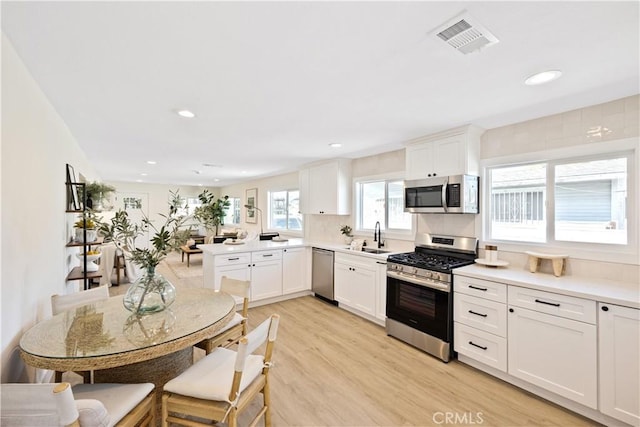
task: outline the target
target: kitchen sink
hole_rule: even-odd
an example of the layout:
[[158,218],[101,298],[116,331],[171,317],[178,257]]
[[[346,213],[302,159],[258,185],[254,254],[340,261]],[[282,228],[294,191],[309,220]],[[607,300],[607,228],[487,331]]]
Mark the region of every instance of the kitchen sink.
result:
[[389,253],[390,251],[378,249],[369,248],[363,247],[362,250],[364,252],[375,254],[382,254]]

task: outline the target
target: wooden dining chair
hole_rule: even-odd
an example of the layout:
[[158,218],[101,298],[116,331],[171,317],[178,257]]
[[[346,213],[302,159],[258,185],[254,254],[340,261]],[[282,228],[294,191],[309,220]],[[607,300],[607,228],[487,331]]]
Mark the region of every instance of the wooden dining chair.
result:
[[[171,423],[189,426],[211,426],[210,422],[195,421],[194,417],[223,422],[227,419],[229,427],[237,427],[239,414],[251,403],[258,394],[263,393],[263,406],[250,424],[254,426],[263,415],[265,427],[271,426],[269,379],[268,375],[272,361],[273,350],[278,328],[279,316],[274,314],[240,340],[237,351],[221,347],[201,359],[180,375],[164,385],[162,400],[162,426],[166,427]],[[264,355],[251,354],[258,348],[267,342]]]
[[226,276],[222,276],[220,290],[230,294],[235,297],[237,304],[241,299],[242,303],[241,313],[235,313],[231,321],[224,326],[215,336],[206,339],[196,344],[196,347],[204,349],[207,355],[220,346],[226,348],[238,342],[241,338],[247,334],[250,287],[250,281],[244,281],[230,278]]
[[[104,300],[109,299],[109,291],[108,286],[99,286],[95,288],[65,295],[58,295],[56,294],[51,296],[51,302],[52,314],[55,315],[74,308]],[[91,371],[78,371],[77,373],[82,376],[85,383],[91,382]],[[55,371],[55,382],[62,382],[62,372],[58,371]]]
[[121,427],[146,426],[155,426],[156,402],[154,385],[150,383],[134,384],[80,384],[72,388],[69,383],[19,384],[0,384],[1,406],[0,425],[9,427],[66,426],[78,427],[89,426],[117,426]]

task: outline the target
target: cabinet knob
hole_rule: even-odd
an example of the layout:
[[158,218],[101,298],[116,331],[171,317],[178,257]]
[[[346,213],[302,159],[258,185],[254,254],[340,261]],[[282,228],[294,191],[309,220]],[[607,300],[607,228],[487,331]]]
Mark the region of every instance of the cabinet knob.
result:
[[601,310],[606,312],[607,311],[609,310],[608,306],[603,306],[602,305]]
[[514,312],[514,309],[513,308],[509,308],[509,312],[512,313]]

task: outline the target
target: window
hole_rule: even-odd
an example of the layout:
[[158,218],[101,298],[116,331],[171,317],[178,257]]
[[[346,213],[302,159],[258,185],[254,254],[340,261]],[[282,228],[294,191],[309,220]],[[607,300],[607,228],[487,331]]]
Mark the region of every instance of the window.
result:
[[269,192],[269,229],[282,230],[302,231],[303,227],[303,217],[300,212],[299,201],[299,190],[285,190],[279,191]]
[[611,155],[601,155],[589,158],[557,160],[512,166],[498,166],[487,169],[487,180],[490,192],[488,240],[547,243],[568,242],[625,245],[629,242],[627,218],[627,190],[629,163],[633,153],[619,153]]
[[407,232],[412,230],[412,215],[404,212],[404,185],[402,180],[373,180],[357,182],[356,186],[357,214],[356,230],[373,230],[375,227],[375,223],[379,221],[382,230],[398,232]]
[[241,198],[229,197],[228,201],[231,202],[229,206],[226,210],[224,220],[224,225],[235,224],[240,224],[241,202]]

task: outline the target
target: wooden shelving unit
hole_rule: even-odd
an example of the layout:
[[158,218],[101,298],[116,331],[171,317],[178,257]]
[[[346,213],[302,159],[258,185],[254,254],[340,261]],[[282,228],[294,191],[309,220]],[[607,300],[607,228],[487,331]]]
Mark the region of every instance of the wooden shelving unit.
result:
[[[69,175],[69,165],[67,165],[67,182],[65,183],[67,192],[67,208],[66,213],[78,214],[83,216],[86,212],[86,183],[73,182],[73,180]],[[89,290],[92,280],[99,279],[102,275],[97,272],[86,272],[88,262],[85,255],[82,261],[84,265],[73,268],[66,277],[66,281],[83,280],[83,290]],[[92,242],[86,242],[86,232],[84,242],[69,241],[65,246],[68,247],[81,247],[84,254],[93,246],[102,245],[103,239],[99,238]],[[80,209],[77,208],[79,205]]]

